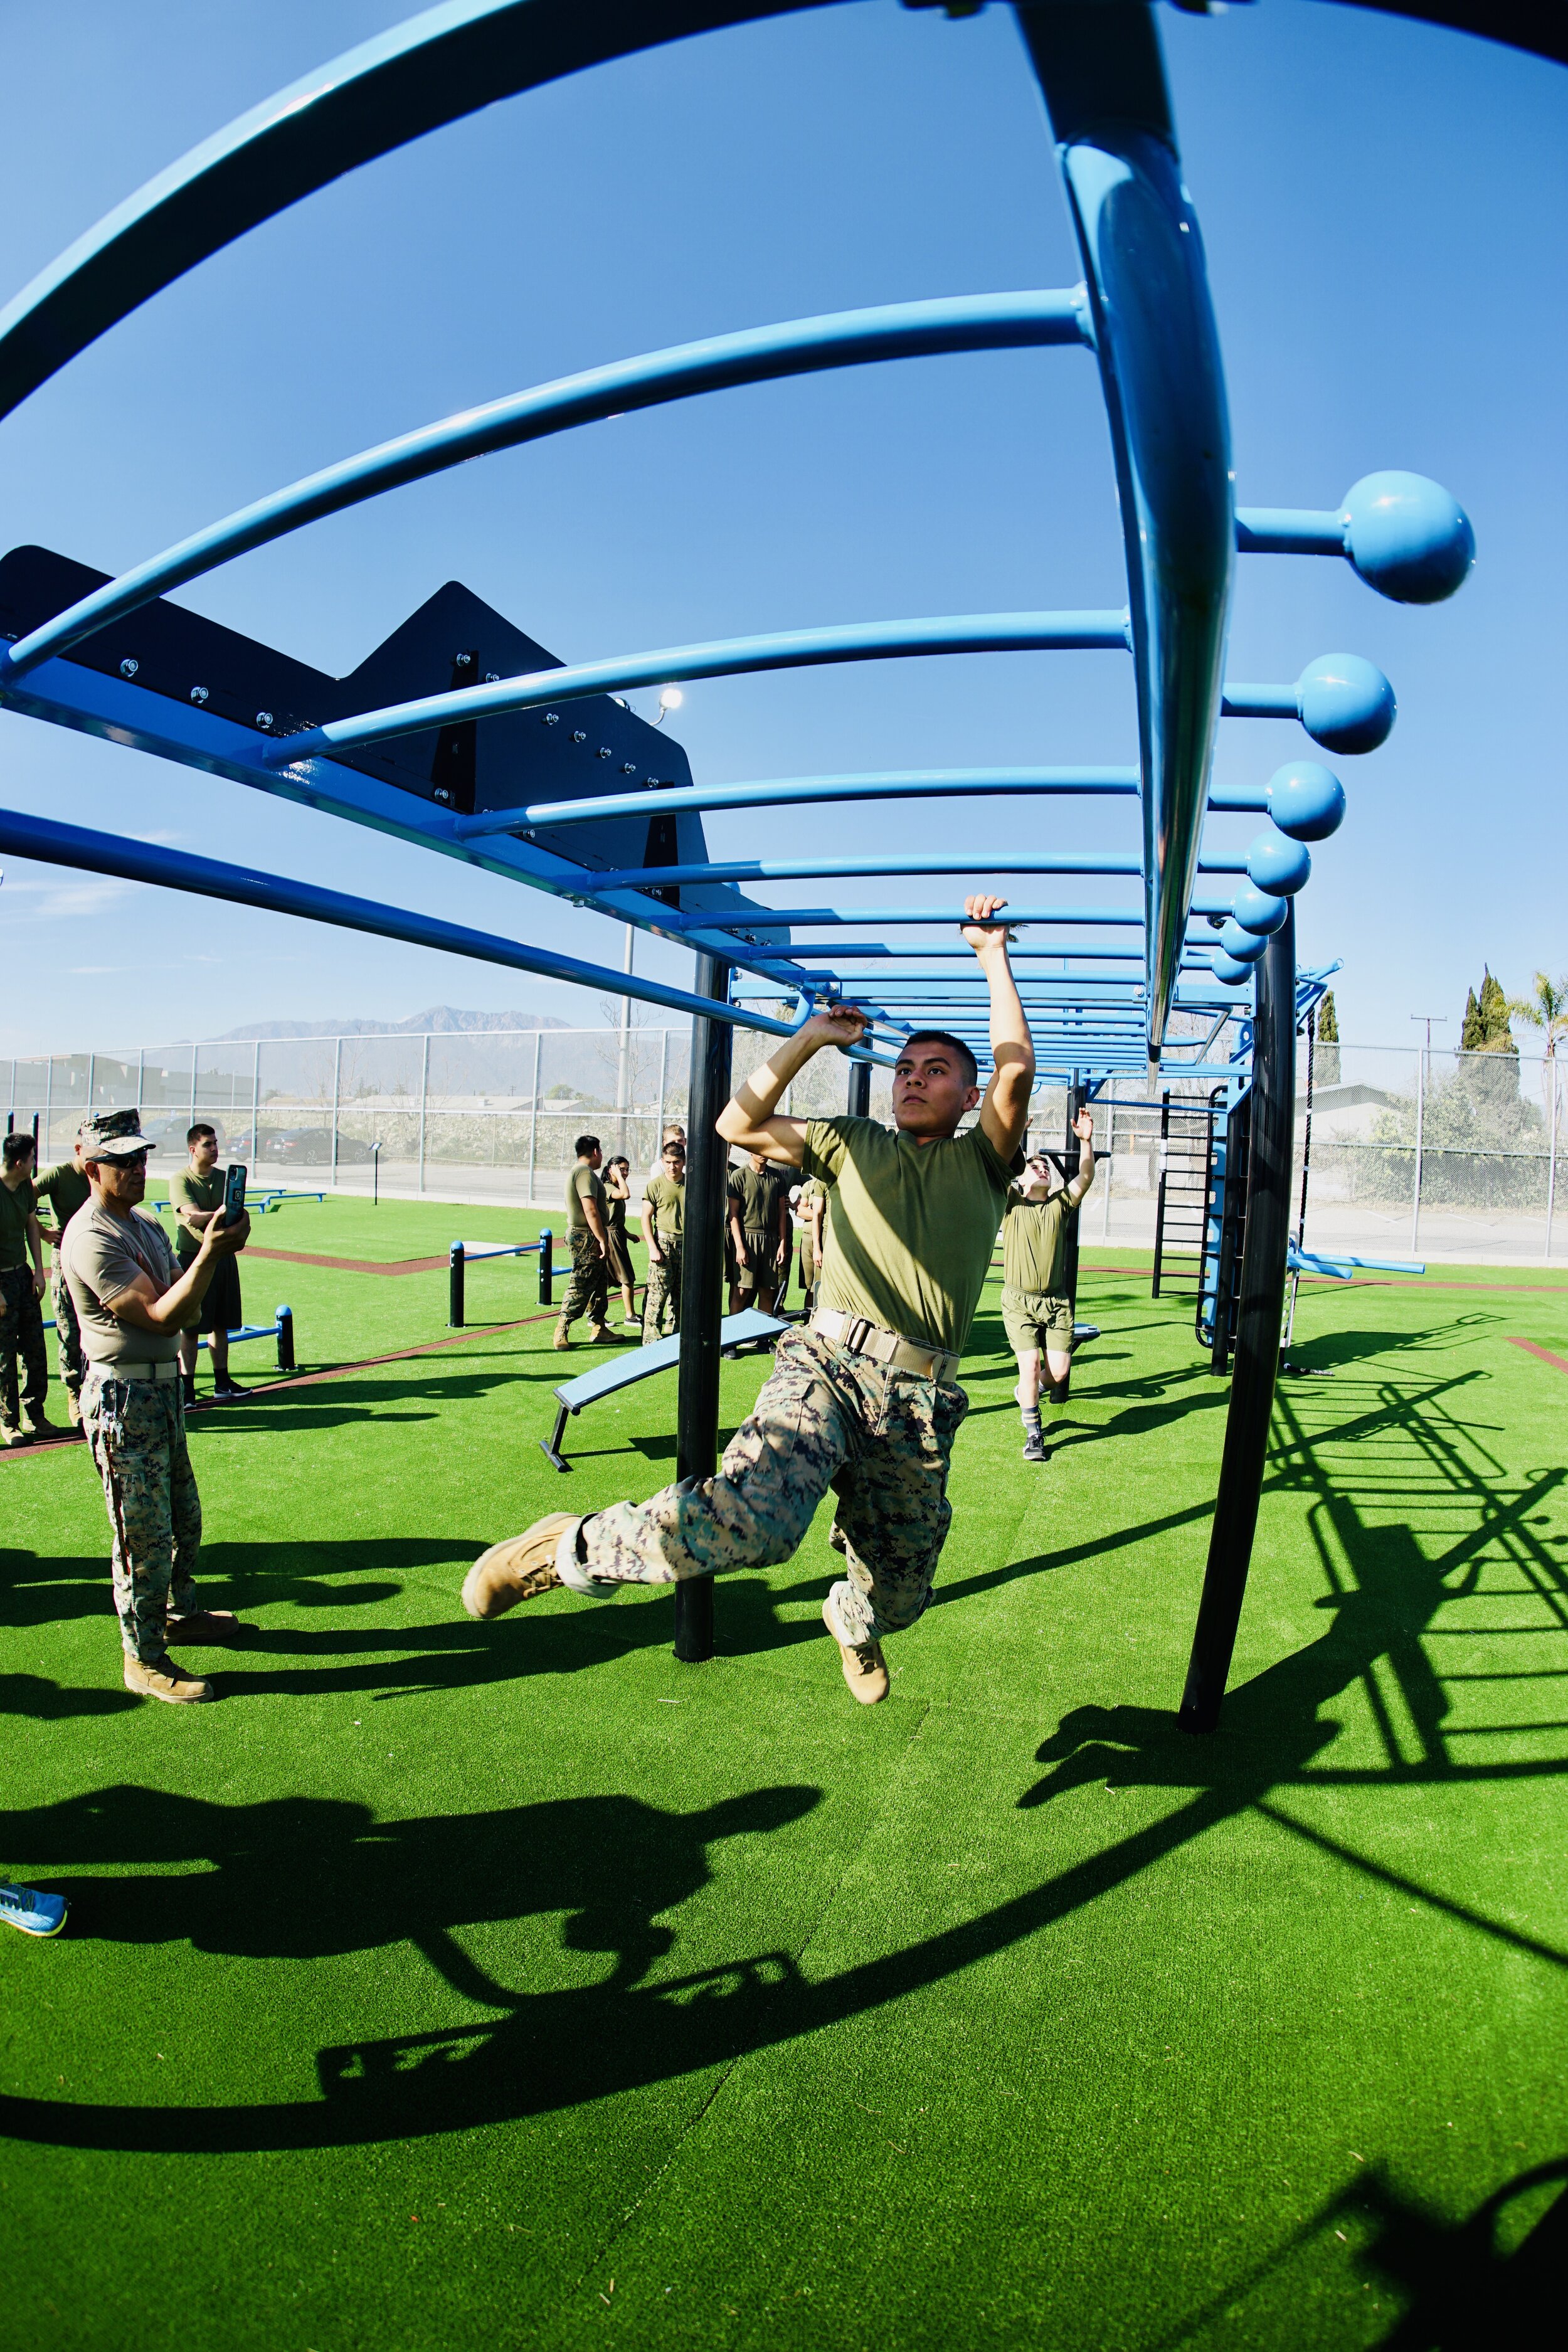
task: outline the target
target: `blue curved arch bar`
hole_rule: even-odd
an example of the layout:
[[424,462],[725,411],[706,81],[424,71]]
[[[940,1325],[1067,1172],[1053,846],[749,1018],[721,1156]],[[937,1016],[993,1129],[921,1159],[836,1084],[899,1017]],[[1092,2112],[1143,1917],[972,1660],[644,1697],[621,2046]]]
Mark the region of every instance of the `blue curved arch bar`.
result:
[[237,510],[127,572],[0,653],[0,673],[19,673],[230,560],[353,505],[476,458],[620,414],[745,384],[877,362],[974,351],[1087,343],[1088,308],[1081,289],[945,298],[799,320],[693,342],[590,370],[460,413],[355,455]]
[[7,414],[61,367],[142,303],[236,238],[341,175],[488,104],[592,66],[696,34],[829,5],[831,0],[445,0],[316,68],[196,146],[108,215],[37,277],[0,314],[0,417]]
[[1126,613],[1090,611],[980,614],[881,623],[860,623],[673,647],[520,676],[337,719],[282,740],[265,738],[267,765],[287,768],[310,757],[437,728],[592,696],[656,686],[677,679],[706,678],[875,659],[996,652],[1130,649]]
[[214,898],[384,937],[623,995],[672,1011],[782,1035],[794,1034],[792,1024],[760,1015],[744,1015],[727,1005],[647,979],[530,947],[506,938],[296,881],[151,844],[7,812],[0,812],[0,849],[13,855]]
[[[629,816],[882,799],[1039,795],[1135,797],[1139,789],[1136,767],[1058,767],[883,772],[624,793],[591,799],[540,803],[512,811],[494,811],[454,820],[455,837],[465,841],[494,835]],[[1235,805],[1266,811],[1268,803],[1261,794]]]

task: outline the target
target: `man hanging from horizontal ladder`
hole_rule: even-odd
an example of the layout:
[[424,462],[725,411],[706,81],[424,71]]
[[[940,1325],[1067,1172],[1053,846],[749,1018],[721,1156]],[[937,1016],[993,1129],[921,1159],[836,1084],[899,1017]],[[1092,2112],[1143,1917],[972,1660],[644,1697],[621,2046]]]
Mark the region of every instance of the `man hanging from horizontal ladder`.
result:
[[[893,1130],[866,1118],[793,1118],[776,1114],[784,1089],[816,1052],[861,1043],[866,1017],[849,1006],[816,1013],[736,1090],[716,1124],[726,1143],[801,1170],[826,1189],[824,1259],[812,1321],[780,1337],[773,1371],[713,1477],[667,1487],[641,1505],[623,1503],[582,1517],[554,1513],[483,1554],[462,1588],[469,1614],[488,1619],[558,1585],[597,1598],[614,1598],[626,1583],[657,1583],[784,1562],[796,1550],[830,1486],[837,1496],[833,1538],[847,1566],[822,1607],[854,1698],[873,1705],[889,1691],[883,1637],[913,1625],[928,1604],[952,1510],[945,1495],[952,1444],[969,1402],[957,1381],[960,1356],[985,1279],[1027,1113],[1035,1066],[1031,1037],[1009,963],[1002,898],[969,896],[963,933],[989,982],[993,1075],[982,1098],[974,1056],[961,1040],[937,1030],[914,1033],[902,1047],[892,1080]],[[976,1123],[960,1134],[960,1120],[978,1105]]]

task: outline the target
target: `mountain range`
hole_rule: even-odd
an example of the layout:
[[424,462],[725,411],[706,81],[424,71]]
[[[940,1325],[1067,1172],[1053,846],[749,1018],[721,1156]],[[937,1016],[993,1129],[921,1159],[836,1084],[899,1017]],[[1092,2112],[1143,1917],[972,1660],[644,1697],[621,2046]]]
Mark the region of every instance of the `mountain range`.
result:
[[452,1034],[564,1028],[572,1025],[555,1017],[517,1011],[479,1012],[440,1004],[395,1023],[361,1017],[309,1022],[282,1020],[249,1024],[234,1028],[208,1043],[247,1042],[261,1039],[348,1035]]

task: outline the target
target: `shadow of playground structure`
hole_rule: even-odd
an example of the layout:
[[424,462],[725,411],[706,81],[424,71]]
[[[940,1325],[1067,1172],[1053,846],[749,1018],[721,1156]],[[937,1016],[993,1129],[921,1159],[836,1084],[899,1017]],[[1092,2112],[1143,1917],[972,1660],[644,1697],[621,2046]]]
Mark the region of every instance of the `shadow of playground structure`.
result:
[[[1075,1709],[1037,1749],[1048,1770],[1017,1801],[1031,1810],[1089,1780],[1191,1791],[1171,1812],[973,1918],[814,1982],[788,1951],[737,1951],[723,1965],[686,1976],[647,1976],[674,1947],[661,1918],[706,1882],[713,1840],[785,1828],[818,1801],[813,1789],[764,1788],[689,1814],[616,1797],[586,1797],[460,1816],[383,1822],[363,1807],[307,1797],[235,1808],[123,1787],[4,1819],[4,1850],[30,1869],[68,1868],[75,1932],[132,1942],[187,1940],[202,1950],[255,1957],[337,1953],[407,1939],[456,1993],[500,2011],[493,2020],[320,2051],[318,2099],[192,2109],[19,2098],[0,2099],[0,2131],[39,2143],[137,2150],[249,2150],[355,2144],[458,2130],[565,2107],[717,2066],[885,2006],[1037,1934],[1249,1808],[1343,1864],[1556,1969],[1568,1954],[1388,1869],[1292,1816],[1281,1801],[1310,1786],[1439,1786],[1568,1772],[1568,1755],[1471,1759],[1458,1749],[1448,1683],[1515,1680],[1506,1654],[1496,1675],[1440,1676],[1426,1654],[1438,1610],[1479,1590],[1483,1564],[1502,1562],[1568,1632],[1568,1578],[1538,1528],[1562,1467],[1510,1477],[1455,1412],[1477,1372],[1408,1381],[1381,1377],[1282,1396],[1269,1487],[1304,1496],[1326,1582],[1324,1635],[1235,1691],[1216,1738],[1184,1736],[1168,1715],[1139,1707]],[[613,1957],[607,1979],[565,1990],[519,1992],[483,1974],[456,1938],[465,1923],[566,1912],[568,1948]],[[1335,1703],[1363,1694],[1384,1752],[1362,1765],[1334,1766]],[[185,1876],[138,1876],[135,1865],[207,1864]],[[1385,1674],[1404,1696],[1403,1729],[1385,1703]],[[1405,2242],[1388,2221],[1390,2260]]]

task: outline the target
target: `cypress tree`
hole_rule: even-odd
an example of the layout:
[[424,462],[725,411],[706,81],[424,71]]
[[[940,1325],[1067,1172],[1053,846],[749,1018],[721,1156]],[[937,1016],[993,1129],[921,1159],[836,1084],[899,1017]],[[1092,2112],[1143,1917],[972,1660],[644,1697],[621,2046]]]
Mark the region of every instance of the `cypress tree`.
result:
[[1481,1050],[1518,1055],[1518,1046],[1511,1034],[1507,1001],[1500,982],[1485,967],[1483,980],[1478,1004],[1478,1012],[1484,1034]]
[[1474,988],[1468,992],[1461,1033],[1460,1050],[1465,1053],[1485,1050],[1485,1031]]
[[1340,1036],[1333,992],[1327,991],[1317,1011],[1314,1074],[1318,1085],[1333,1085],[1339,1082],[1341,1075]]

